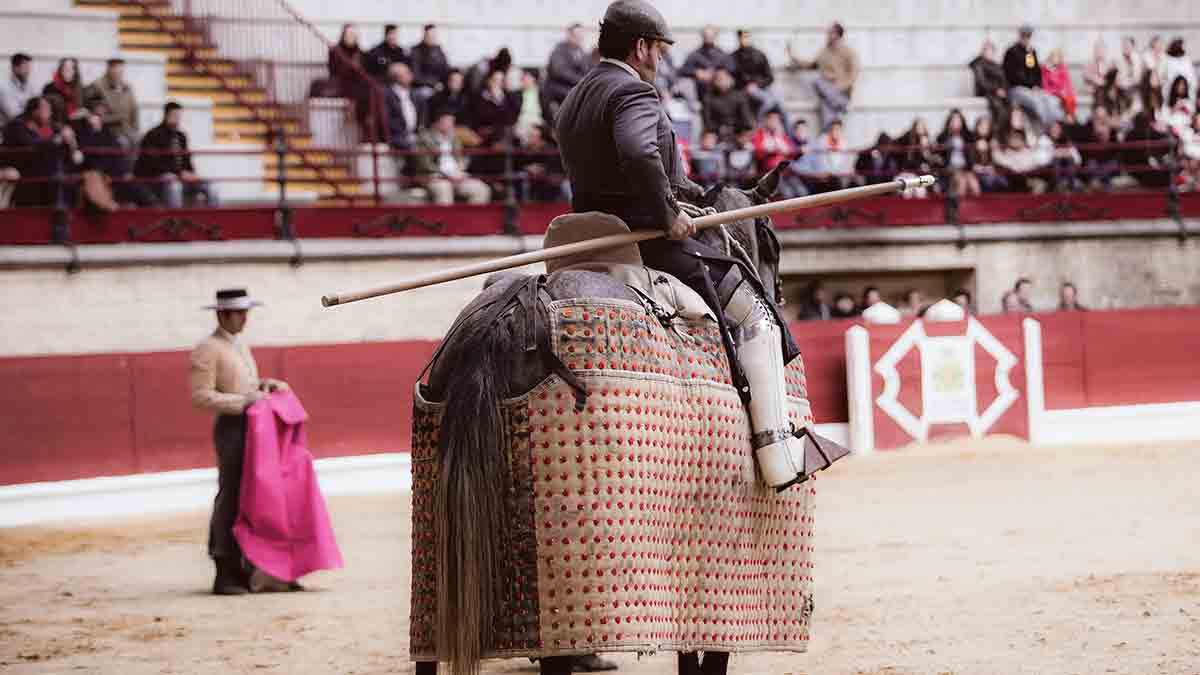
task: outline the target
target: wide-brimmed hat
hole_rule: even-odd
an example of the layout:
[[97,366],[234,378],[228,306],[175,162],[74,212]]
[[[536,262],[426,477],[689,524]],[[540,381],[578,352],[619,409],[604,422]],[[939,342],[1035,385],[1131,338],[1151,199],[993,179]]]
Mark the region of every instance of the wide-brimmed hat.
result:
[[254,307],[262,306],[262,303],[249,297],[247,289],[225,289],[216,291],[216,303],[205,307],[206,310],[229,311],[237,311],[248,310]]

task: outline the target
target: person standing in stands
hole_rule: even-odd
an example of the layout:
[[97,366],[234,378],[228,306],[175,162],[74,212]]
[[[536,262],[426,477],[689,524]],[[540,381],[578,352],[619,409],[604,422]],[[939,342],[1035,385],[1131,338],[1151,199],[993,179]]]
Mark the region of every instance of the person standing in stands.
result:
[[974,96],[987,98],[990,116],[997,120],[1004,118],[1008,103],[1008,85],[1002,65],[995,58],[995,44],[990,40],[985,40],[982,46],[980,54],[968,64],[973,76]]
[[826,44],[812,61],[799,60],[792,54],[790,45],[787,46],[787,55],[792,69],[818,70],[818,75],[813,85],[820,104],[822,130],[826,129],[835,121],[841,120],[846,113],[853,94],[853,89],[859,75],[859,59],[856,51],[848,45],[845,39],[845,30],[842,24],[835,22],[828,28]]
[[368,52],[363,59],[367,73],[380,80],[388,81],[390,66],[394,63],[407,63],[408,59],[405,50],[399,45],[399,28],[394,24],[389,24],[384,27],[384,37],[382,41]]
[[78,61],[73,58],[65,58],[60,60],[51,82],[47,83],[43,89],[42,95],[50,101],[52,108],[52,116],[55,124],[62,125],[86,116],[87,112],[84,108],[83,87],[80,78]]
[[357,32],[352,24],[344,24],[337,44],[329,49],[328,60],[328,69],[330,78],[336,90],[337,95],[352,100],[357,100],[361,94],[360,78],[357,69],[363,66],[363,53],[359,46]]
[[193,202],[202,196],[209,206],[215,206],[217,202],[216,195],[207,182],[200,179],[196,173],[188,146],[187,136],[181,128],[182,108],[177,102],[171,101],[165,105],[163,122],[145,134],[133,173],[140,178],[157,179],[155,189],[160,200],[169,208],[181,208],[185,202]]
[[[421,117],[421,112],[412,95],[413,77],[407,64],[401,61],[390,63],[388,69],[389,77],[384,101],[389,144],[395,150],[407,151],[413,148]],[[398,157],[398,164],[403,164],[404,157]]]
[[774,80],[772,68],[766,55],[751,43],[751,36],[749,30],[741,29],[737,31],[739,47],[731,55],[735,67],[737,86],[751,99],[760,122],[764,121],[768,112],[779,111],[786,129],[787,118],[780,101],[771,89]]
[[414,80],[414,94],[419,101],[425,102],[439,89],[450,71],[448,60],[438,41],[436,24],[426,24],[423,29],[422,41],[414,46],[409,51]]
[[11,70],[9,77],[0,80],[0,129],[24,114],[26,104],[34,95],[33,89],[29,82],[29,78],[32,67],[32,59],[29,55],[22,53],[16,53],[10,58]]
[[1057,97],[1050,94],[1043,89],[1043,72],[1040,65],[1036,49],[1032,45],[1033,27],[1024,24],[1019,30],[1018,40],[1009,47],[1003,59],[1003,66],[1008,86],[1008,97],[1012,104],[1025,110],[1040,128],[1044,128],[1056,121],[1061,121],[1064,113],[1062,104]]
[[125,81],[125,62],[122,58],[108,60],[105,74],[87,87],[84,92],[84,100],[98,96],[104,99],[108,112],[103,120],[106,127],[110,128],[124,148],[131,149],[137,146],[139,129],[138,105],[135,93],[131,85]]
[[204,308],[216,311],[217,329],[196,346],[190,356],[189,382],[193,407],[216,414],[213,434],[218,473],[218,489],[209,528],[208,553],[217,568],[211,592],[218,595],[240,595],[249,591],[249,583],[243,563],[242,551],[232,530],[238,516],[247,423],[245,410],[266,394],[289,388],[285,382],[260,377],[254,357],[241,335],[245,327],[249,310],[262,304],[250,298],[245,289],[217,290],[215,304]]
[[[723,68],[733,74],[736,70],[733,59],[715,44],[719,33],[717,27],[709,25],[702,30],[702,45],[690,54],[678,71],[679,76],[691,82],[695,100],[702,100],[709,94],[718,68]],[[689,91],[685,98],[692,98]]]
[[547,108],[544,112],[547,124],[553,125],[554,114],[571,89],[581,80],[591,67],[591,57],[583,45],[587,35],[582,24],[574,23],[567,30],[566,39],[555,46],[549,58],[546,70],[546,81],[543,87]]

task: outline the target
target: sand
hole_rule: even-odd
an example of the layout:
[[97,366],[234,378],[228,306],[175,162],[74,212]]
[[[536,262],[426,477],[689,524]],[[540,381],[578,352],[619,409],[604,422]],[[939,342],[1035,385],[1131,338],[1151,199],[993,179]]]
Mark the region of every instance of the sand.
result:
[[[762,654],[734,656],[732,673],[963,674],[967,673],[1200,674],[1200,498],[1195,487],[1200,471],[1200,445],[1032,448],[1013,440],[919,447],[843,462],[818,479],[816,601],[811,652],[804,655]],[[330,505],[348,567],[309,577],[305,593],[218,598],[207,594],[212,570],[204,554],[206,514],[198,513],[148,520],[0,530],[0,671],[7,673],[411,673],[407,652],[409,499],[399,495],[332,499]],[[616,656],[624,674],[673,673],[673,654]],[[484,672],[535,672],[527,661],[490,662]]]

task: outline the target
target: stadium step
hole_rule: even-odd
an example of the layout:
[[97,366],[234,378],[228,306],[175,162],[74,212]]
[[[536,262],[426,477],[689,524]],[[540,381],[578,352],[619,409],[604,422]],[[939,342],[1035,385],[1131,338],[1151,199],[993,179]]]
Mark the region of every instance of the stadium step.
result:
[[186,23],[183,18],[171,17],[163,17],[161,22],[153,16],[140,15],[127,13],[121,15],[118,20],[118,26],[120,30],[139,31],[160,31],[165,26],[167,30],[181,31],[186,30]]
[[168,77],[177,75],[182,76],[209,73],[219,73],[223,75],[237,74],[238,70],[236,63],[230,60],[216,58],[200,59],[194,62],[195,66],[181,58],[172,58],[168,60],[167,71]]
[[250,89],[254,85],[248,77],[240,75],[224,74],[220,77],[209,75],[192,75],[168,75],[167,80],[168,87],[172,90],[177,90],[181,92],[191,92],[206,93],[212,91],[222,91],[226,85],[240,89]]
[[141,46],[170,48],[185,45],[196,47],[208,47],[215,48],[212,44],[207,44],[204,36],[183,31],[175,32],[167,32],[157,28],[145,30],[140,29],[134,30],[120,28],[120,39],[123,48],[127,48]]

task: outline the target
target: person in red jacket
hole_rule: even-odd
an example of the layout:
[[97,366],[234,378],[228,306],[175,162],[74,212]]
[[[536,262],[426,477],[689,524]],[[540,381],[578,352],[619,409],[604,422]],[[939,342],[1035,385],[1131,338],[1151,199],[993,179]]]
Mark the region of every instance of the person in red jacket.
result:
[[1047,63],[1042,66],[1042,87],[1048,93],[1058,98],[1062,102],[1065,113],[1070,119],[1074,119],[1077,105],[1077,99],[1069,71],[1060,49],[1054,49],[1049,54]]
[[756,162],[760,173],[767,173],[785,160],[789,160],[795,155],[795,149],[790,137],[785,128],[781,114],[777,111],[769,111],[766,115],[764,122],[755,132],[752,138]]

